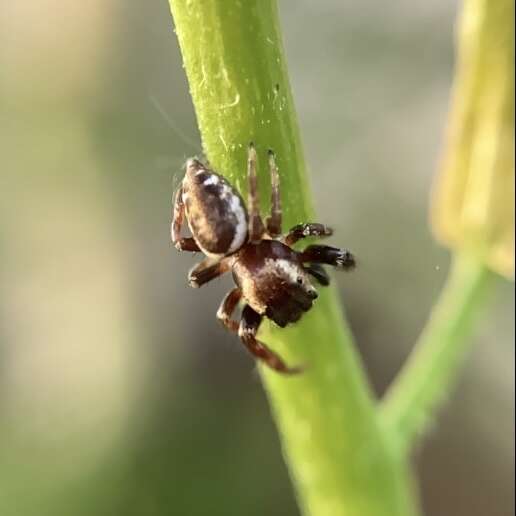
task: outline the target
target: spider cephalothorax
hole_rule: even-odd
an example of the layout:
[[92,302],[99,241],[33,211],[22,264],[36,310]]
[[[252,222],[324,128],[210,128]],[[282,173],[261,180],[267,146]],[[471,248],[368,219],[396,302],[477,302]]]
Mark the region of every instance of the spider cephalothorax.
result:
[[[269,150],[269,166],[272,184],[271,213],[264,224],[260,216],[256,170],[256,151],[250,143],[248,157],[248,174],[249,188],[248,211],[240,194],[220,175],[209,169],[197,159],[189,159],[186,164],[186,174],[176,194],[171,232],[172,240],[178,250],[203,253],[208,257],[189,272],[190,286],[198,287],[231,270],[237,286],[227,294],[216,315],[228,330],[238,334],[243,343],[253,355],[277,371],[284,373],[297,373],[301,368],[288,367],[281,358],[256,338],[259,326],[264,315],[282,327],[296,321],[311,307],[318,294],[311,282],[312,277],[321,285],[329,285],[329,277],[321,264],[328,264],[343,269],[349,269],[355,266],[354,256],[348,251],[322,245],[311,245],[301,252],[290,247],[299,240],[310,236],[323,237],[332,235],[332,229],[317,223],[296,224],[287,234],[282,235],[279,178],[273,152]],[[245,302],[240,322],[230,318],[241,300]],[[193,237],[182,238],[179,234],[185,217]]]

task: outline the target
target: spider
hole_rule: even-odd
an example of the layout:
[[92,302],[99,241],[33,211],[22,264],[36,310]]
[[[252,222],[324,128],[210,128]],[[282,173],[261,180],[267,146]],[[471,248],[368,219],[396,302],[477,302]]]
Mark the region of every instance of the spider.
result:
[[[248,146],[248,204],[247,208],[240,194],[224,177],[210,169],[194,157],[187,161],[184,179],[175,196],[171,234],[172,242],[179,251],[203,252],[207,257],[190,270],[188,278],[190,286],[197,288],[231,270],[236,286],[224,297],[216,316],[228,330],[237,334],[250,353],[274,370],[288,375],[301,372],[302,367],[289,367],[282,358],[257,339],[257,333],[263,317],[267,317],[281,327],[299,320],[303,313],[310,309],[318,295],[309,277],[314,278],[321,286],[328,286],[330,279],[321,264],[328,264],[344,270],[355,267],[355,259],[349,251],[323,245],[310,245],[302,251],[296,251],[291,247],[298,241],[307,237],[329,237],[333,231],[321,223],[304,223],[296,225],[282,236],[282,217],[279,175],[274,153],[269,149],[268,160],[272,186],[271,211],[264,224],[259,212],[259,198],[257,184],[257,155],[253,143]],[[231,317],[241,299],[245,302],[239,322]],[[181,237],[181,230],[185,218],[193,237]]]

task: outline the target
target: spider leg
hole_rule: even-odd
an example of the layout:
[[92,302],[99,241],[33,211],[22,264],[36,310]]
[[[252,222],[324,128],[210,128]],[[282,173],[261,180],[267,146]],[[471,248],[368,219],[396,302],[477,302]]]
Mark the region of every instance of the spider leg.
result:
[[272,369],[283,374],[294,374],[299,373],[303,370],[298,367],[291,368],[287,366],[281,358],[264,344],[255,338],[262,320],[262,316],[257,313],[247,304],[242,311],[242,319],[238,330],[238,334],[242,342],[251,354],[263,362]]
[[217,317],[228,330],[237,333],[239,326],[239,322],[231,318],[231,317],[239,302],[242,296],[242,292],[240,288],[234,288],[226,295],[221,304],[217,312]]
[[272,238],[275,238],[281,235],[282,229],[282,215],[280,191],[280,180],[278,170],[275,161],[275,156],[272,150],[268,150],[269,162],[269,167],[271,179],[271,213],[266,221],[267,231]]
[[324,268],[319,264],[315,263],[311,263],[304,267],[307,272],[317,280],[320,285],[324,286],[328,286],[330,283],[330,278],[328,274]]
[[354,257],[350,251],[323,245],[310,245],[305,250],[300,253],[300,258],[302,262],[313,262],[317,264],[328,264],[346,270],[354,268],[356,264]]
[[172,221],[171,226],[171,238],[174,245],[179,251],[198,252],[200,249],[194,239],[190,237],[188,238],[184,238],[180,236],[182,227],[184,220],[184,214],[185,208],[182,196],[182,188],[180,187],[177,191],[175,196]]
[[291,228],[284,238],[285,245],[291,246],[301,239],[309,237],[325,237],[330,236],[334,233],[332,229],[322,224],[318,223],[303,223],[295,226]]
[[263,223],[259,211],[260,210],[256,168],[257,158],[256,151],[253,144],[250,142],[248,150],[248,182],[249,194],[248,198],[249,220],[249,237],[251,242],[257,243],[261,240],[264,230]]
[[230,267],[227,261],[223,259],[221,260],[210,258],[206,258],[191,269],[188,275],[188,280],[191,287],[197,288],[212,280],[228,271]]

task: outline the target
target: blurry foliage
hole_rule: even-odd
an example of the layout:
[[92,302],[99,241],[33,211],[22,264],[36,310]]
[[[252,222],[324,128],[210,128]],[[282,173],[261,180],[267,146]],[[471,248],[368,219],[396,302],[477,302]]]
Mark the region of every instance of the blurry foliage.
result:
[[456,250],[464,249],[485,260],[492,269],[507,276],[514,276],[515,193],[514,110],[514,0],[466,0],[459,30],[459,47],[457,69],[446,149],[439,183],[435,193],[432,215],[436,236]]

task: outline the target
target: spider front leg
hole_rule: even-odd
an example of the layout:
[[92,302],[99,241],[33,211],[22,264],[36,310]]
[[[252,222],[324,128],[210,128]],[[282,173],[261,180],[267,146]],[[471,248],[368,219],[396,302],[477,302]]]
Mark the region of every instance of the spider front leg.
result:
[[355,258],[350,251],[323,245],[310,245],[303,251],[300,254],[301,261],[307,263],[313,262],[313,263],[333,265],[334,266],[346,270],[354,268],[356,264]]
[[281,235],[282,231],[282,216],[280,190],[280,182],[278,170],[275,161],[275,156],[273,150],[268,150],[269,162],[269,168],[271,180],[271,213],[266,221],[267,231],[272,238],[275,238]]
[[281,358],[264,344],[255,338],[262,320],[262,316],[257,313],[247,304],[242,311],[242,319],[238,330],[238,334],[241,340],[251,354],[263,362],[272,369],[283,374],[296,374],[302,372],[302,368],[298,367],[288,367]]
[[248,149],[248,186],[249,192],[248,199],[249,221],[249,238],[252,243],[258,243],[262,238],[264,231],[264,226],[259,211],[260,210],[256,168],[257,162],[256,150],[251,142]]
[[328,274],[324,268],[320,264],[312,263],[304,267],[307,272],[316,279],[321,286],[328,286],[330,283],[330,278]]
[[181,251],[196,252],[201,251],[194,239],[190,237],[184,238],[180,236],[182,227],[184,220],[184,216],[185,208],[182,196],[183,192],[181,186],[177,191],[175,197],[171,227],[171,238],[173,243],[177,250]]
[[206,258],[190,270],[188,277],[189,284],[194,288],[198,288],[203,285],[228,271],[230,267],[226,259],[221,260],[210,258]]
[[285,245],[291,246],[295,244],[299,240],[309,237],[327,237],[333,235],[333,230],[325,225],[318,223],[303,223],[297,225],[290,229],[290,230],[284,238]]
[[237,333],[239,326],[239,322],[231,318],[239,302],[242,297],[242,292],[240,288],[235,288],[226,295],[221,304],[217,312],[217,317],[226,328],[230,331]]

